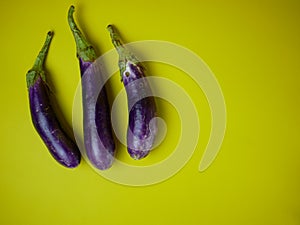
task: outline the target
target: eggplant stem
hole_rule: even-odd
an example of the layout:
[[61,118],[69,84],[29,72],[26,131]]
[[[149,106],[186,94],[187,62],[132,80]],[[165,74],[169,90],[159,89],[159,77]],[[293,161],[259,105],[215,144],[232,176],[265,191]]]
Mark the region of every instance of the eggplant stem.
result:
[[33,66],[32,70],[40,71],[43,70],[44,63],[49,49],[52,38],[54,33],[51,31],[50,30],[47,34],[46,39],[43,46],[38,55]]
[[111,38],[113,44],[117,51],[120,53],[123,51],[124,51],[124,47],[121,39],[120,36],[116,30],[113,25],[112,26],[111,24],[107,26],[107,30],[109,31]]
[[138,60],[133,53],[128,50],[123,44],[122,40],[119,34],[116,30],[113,25],[111,25],[111,24],[107,26],[107,30],[108,30],[110,34],[111,40],[114,46],[118,53],[119,57],[119,66],[122,74],[124,72],[126,65],[127,61],[129,61],[132,63],[138,64],[139,62]]
[[79,29],[76,24],[74,20],[73,13],[74,15],[75,7],[72,5],[71,5],[68,12],[68,21],[69,25],[74,37],[76,44],[77,52],[77,56],[84,60],[85,61],[89,61],[91,62],[95,60],[96,58],[96,54],[94,49],[90,43],[88,42]]

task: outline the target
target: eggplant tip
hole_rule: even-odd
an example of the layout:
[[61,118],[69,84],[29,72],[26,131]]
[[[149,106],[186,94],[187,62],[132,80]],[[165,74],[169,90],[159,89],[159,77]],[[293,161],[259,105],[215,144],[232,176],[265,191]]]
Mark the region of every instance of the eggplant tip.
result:
[[47,35],[49,36],[53,36],[54,32],[52,31],[48,31]]
[[140,160],[146,157],[151,152],[149,151],[135,151],[131,150],[130,152],[129,150],[129,154],[132,159],[136,160]]
[[108,29],[112,29],[113,27],[113,25],[112,24],[108,24],[106,28]]
[[69,14],[69,16],[73,14],[75,10],[75,6],[73,5],[71,5],[68,12]]

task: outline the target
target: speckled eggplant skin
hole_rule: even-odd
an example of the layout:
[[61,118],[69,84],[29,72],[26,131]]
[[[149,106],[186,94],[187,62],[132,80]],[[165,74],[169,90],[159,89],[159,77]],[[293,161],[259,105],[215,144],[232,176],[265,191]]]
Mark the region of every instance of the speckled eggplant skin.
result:
[[[154,97],[152,97],[151,92],[150,86],[145,78],[144,71],[143,67],[138,64],[127,62],[126,68],[122,75],[122,80],[126,90],[129,113],[129,118],[127,136],[127,148],[128,152],[132,158],[137,159],[141,159],[145,157],[149,154],[152,147],[157,132],[155,124],[150,122],[156,115],[156,106]],[[149,97],[142,97],[147,96]]]
[[82,97],[83,115],[83,123],[84,143],[86,155],[93,166],[101,170],[105,170],[111,167],[114,161],[115,149],[115,145],[112,130],[110,116],[110,109],[105,86],[102,85],[101,72],[96,69],[96,64],[93,64],[97,57],[94,49],[86,39],[76,25],[73,16],[75,8],[71,6],[68,13],[68,22],[76,43],[77,53],[77,57],[79,61],[81,78]]
[[81,158],[80,152],[77,146],[64,130],[59,121],[51,103],[50,98],[50,93],[49,88],[46,82],[46,73],[44,69],[44,63],[53,36],[53,32],[49,31],[45,42],[35,61],[33,67],[27,72],[26,77],[27,87],[29,95],[29,102],[32,121],[35,128],[42,140],[43,140],[49,151],[56,161],[66,167],[71,168],[77,167],[79,165]]
[[131,52],[123,46],[121,39],[112,25],[108,25],[107,28],[110,33],[113,45],[114,45],[119,55],[119,63],[121,79],[126,89],[129,115],[127,134],[127,149],[130,156],[134,159],[138,160],[147,156],[152,149],[157,132],[157,126],[155,120],[157,110],[155,100],[151,92],[151,89],[145,76],[145,71],[143,66]]
[[69,136],[65,132],[60,124],[50,103],[48,86],[43,80],[41,76],[36,78],[36,79],[33,85],[29,87],[29,98],[31,115],[32,121],[36,130],[44,142],[52,156],[53,156],[55,160],[64,166],[70,168],[74,168],[78,166],[81,160],[81,156],[79,150],[77,146]]

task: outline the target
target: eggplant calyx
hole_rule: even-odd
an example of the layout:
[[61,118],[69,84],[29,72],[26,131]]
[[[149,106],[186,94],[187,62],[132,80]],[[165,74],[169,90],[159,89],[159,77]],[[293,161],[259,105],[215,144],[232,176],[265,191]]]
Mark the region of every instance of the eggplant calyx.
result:
[[46,81],[44,69],[44,65],[50,45],[52,39],[54,34],[51,30],[47,34],[46,39],[43,46],[38,55],[32,68],[27,72],[26,76],[27,88],[31,87],[35,82],[35,80],[40,76],[45,83]]

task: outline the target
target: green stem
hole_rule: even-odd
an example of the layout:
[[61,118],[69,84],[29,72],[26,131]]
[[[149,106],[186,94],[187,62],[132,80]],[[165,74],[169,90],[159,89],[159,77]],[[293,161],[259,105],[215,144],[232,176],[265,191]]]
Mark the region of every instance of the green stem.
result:
[[32,68],[32,70],[40,71],[43,70],[43,66],[44,66],[45,59],[47,55],[50,45],[54,33],[51,31],[50,30],[47,34],[46,39],[43,46],[38,55]]
[[68,21],[69,25],[74,37],[76,44],[77,52],[77,56],[81,58],[82,60],[91,62],[95,60],[96,58],[96,54],[94,49],[92,46],[86,39],[78,28],[74,20],[73,14],[75,10],[75,6],[71,5],[68,12]]
[[27,72],[26,76],[27,88],[30,88],[35,82],[38,77],[41,77],[44,82],[46,83],[45,71],[44,70],[44,65],[50,45],[54,33],[51,31],[50,30],[47,34],[47,36],[43,46],[38,55],[36,59],[32,68]]
[[122,43],[122,41],[119,35],[113,26],[113,24],[112,26],[111,24],[107,26],[107,30],[109,31],[112,42],[114,46],[118,52],[121,57],[123,53],[124,54],[125,49]]
[[117,51],[119,55],[119,65],[121,73],[121,75],[124,71],[126,66],[127,61],[129,61],[132,63],[138,64],[139,62],[133,53],[132,53],[124,46],[122,41],[118,33],[114,27],[113,25],[108,25],[107,28],[108,32],[109,31],[112,42]]

